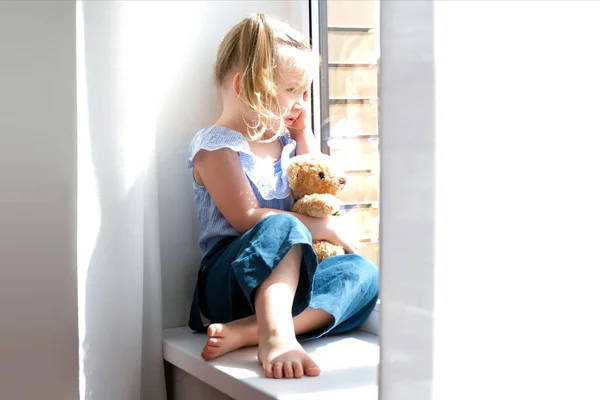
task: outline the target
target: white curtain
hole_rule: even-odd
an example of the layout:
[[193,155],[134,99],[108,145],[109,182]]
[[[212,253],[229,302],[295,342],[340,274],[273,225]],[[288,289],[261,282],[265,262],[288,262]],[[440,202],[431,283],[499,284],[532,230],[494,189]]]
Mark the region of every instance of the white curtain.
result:
[[162,355],[162,310],[156,167],[156,108],[165,85],[154,78],[160,74],[160,48],[158,20],[163,4],[158,3],[78,1],[77,61],[78,65],[78,257],[79,291],[80,381],[81,399],[102,400],[121,400],[132,399],[157,400],[166,399]]
[[81,400],[164,400],[166,396],[162,355],[162,329],[186,325],[200,254],[197,243],[198,234],[190,175],[185,163],[189,142],[198,128],[212,123],[219,113],[219,106],[212,75],[218,45],[228,29],[252,12],[267,12],[288,21],[297,27],[308,29],[306,1],[108,1],[85,0],[77,2],[78,130],[78,267]]

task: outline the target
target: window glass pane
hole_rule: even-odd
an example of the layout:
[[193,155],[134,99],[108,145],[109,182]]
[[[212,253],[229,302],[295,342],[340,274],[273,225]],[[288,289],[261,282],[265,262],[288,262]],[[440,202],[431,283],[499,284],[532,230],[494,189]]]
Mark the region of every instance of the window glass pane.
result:
[[346,66],[333,66],[329,65],[329,95],[330,99],[356,100],[363,99],[375,99],[377,96],[377,71],[376,67]]
[[348,27],[352,28],[359,27],[366,27],[373,28],[378,20],[378,16],[376,16],[376,9],[374,5],[375,0],[327,0],[327,27]]
[[355,63],[376,62],[376,38],[374,32],[356,32],[339,30],[328,32],[328,59],[330,63]]
[[329,120],[330,136],[338,136],[376,135],[378,131],[378,111],[377,104],[372,104],[366,103],[364,104],[330,104],[329,109]]

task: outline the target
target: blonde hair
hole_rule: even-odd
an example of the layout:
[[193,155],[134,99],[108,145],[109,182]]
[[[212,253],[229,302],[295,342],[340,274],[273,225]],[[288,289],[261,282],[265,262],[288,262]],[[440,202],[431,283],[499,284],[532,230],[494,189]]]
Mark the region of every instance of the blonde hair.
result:
[[[302,51],[311,52],[310,43],[298,32],[285,23],[263,14],[253,14],[238,24],[229,31],[219,46],[215,71],[215,79],[218,86],[222,86],[226,76],[232,69],[236,68],[240,70],[240,89],[239,100],[257,115],[258,121],[252,126],[248,125],[249,129],[248,140],[254,140],[260,139],[267,129],[274,130],[276,139],[284,130],[283,116],[277,98],[275,79],[276,75],[276,61],[279,55],[278,51],[281,47],[288,46]],[[316,64],[319,64],[317,55]]]

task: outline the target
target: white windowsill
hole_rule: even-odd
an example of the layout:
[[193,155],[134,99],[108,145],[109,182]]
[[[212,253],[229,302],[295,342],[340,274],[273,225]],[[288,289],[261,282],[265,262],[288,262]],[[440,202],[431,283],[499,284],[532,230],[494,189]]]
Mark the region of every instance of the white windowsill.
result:
[[166,361],[196,378],[235,399],[252,400],[266,400],[329,399],[346,398],[377,399],[378,393],[377,381],[379,360],[379,345],[377,336],[379,316],[379,301],[374,311],[360,330],[346,334],[305,342],[303,346],[322,370],[320,377],[296,379],[265,379],[256,357],[256,347],[242,349],[209,362],[204,361],[199,354],[206,341],[206,335],[194,333],[187,327],[168,329],[163,332],[163,356]]

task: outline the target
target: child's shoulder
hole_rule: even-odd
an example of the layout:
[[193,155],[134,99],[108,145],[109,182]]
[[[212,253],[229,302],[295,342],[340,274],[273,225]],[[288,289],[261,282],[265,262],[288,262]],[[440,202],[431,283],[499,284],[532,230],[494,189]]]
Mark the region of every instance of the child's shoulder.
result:
[[227,147],[231,145],[238,146],[248,142],[247,141],[242,134],[236,131],[220,126],[213,125],[207,128],[200,129],[194,136],[191,142],[192,145],[196,144],[212,146],[218,146]]
[[201,129],[195,134],[190,143],[189,148],[189,155],[188,164],[192,161],[197,153],[202,150],[213,151],[225,148],[231,149],[239,153],[239,152],[251,154],[250,148],[247,141],[242,134],[233,130],[223,127],[214,125],[209,127]]
[[[196,152],[202,149],[211,150],[215,150],[219,148],[228,147],[242,152],[251,154],[250,147],[247,139],[241,133],[231,129],[216,125],[215,125],[201,129],[195,134],[190,143],[190,151]],[[291,137],[290,133],[286,130],[280,137],[280,141],[284,146],[293,142],[296,142]]]

